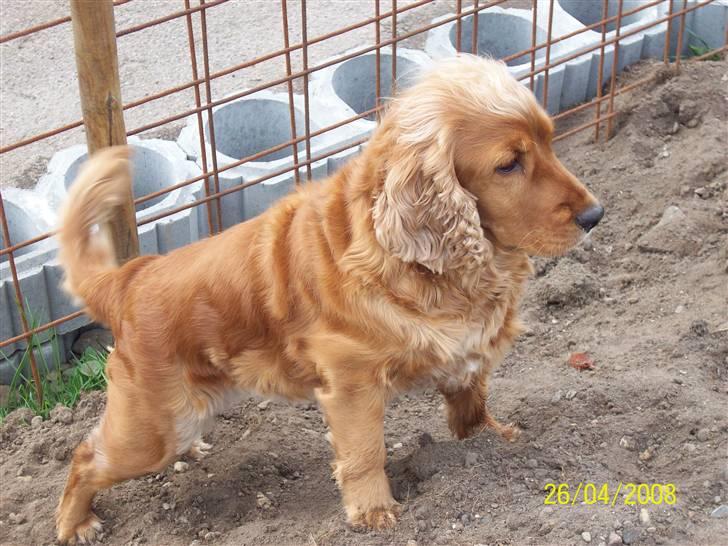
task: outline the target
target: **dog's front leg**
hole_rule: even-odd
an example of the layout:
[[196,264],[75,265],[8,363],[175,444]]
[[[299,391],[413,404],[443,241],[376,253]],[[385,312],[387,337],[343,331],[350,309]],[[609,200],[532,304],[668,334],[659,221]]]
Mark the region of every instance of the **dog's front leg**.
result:
[[377,529],[394,527],[399,511],[399,505],[392,497],[388,480],[384,470],[386,455],[383,431],[385,404],[385,394],[374,387],[364,388],[360,385],[345,385],[334,383],[318,391],[317,396],[331,430],[331,439],[335,454],[335,460],[333,464],[334,476],[342,492],[343,500],[348,519],[352,526]]
[[442,385],[438,387],[446,401],[448,426],[453,434],[460,440],[476,435],[487,428],[492,429],[503,438],[509,441],[515,441],[520,434],[520,429],[514,424],[505,425],[497,421],[489,412],[486,404],[488,379],[487,372],[483,372],[468,383],[460,388]]

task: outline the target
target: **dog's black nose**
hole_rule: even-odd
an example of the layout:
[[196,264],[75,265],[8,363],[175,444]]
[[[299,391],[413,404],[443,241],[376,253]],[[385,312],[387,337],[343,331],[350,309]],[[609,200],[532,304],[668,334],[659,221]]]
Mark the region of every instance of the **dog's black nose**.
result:
[[604,209],[601,205],[597,204],[584,210],[575,217],[575,221],[584,231],[588,232],[596,226],[602,218],[604,214]]

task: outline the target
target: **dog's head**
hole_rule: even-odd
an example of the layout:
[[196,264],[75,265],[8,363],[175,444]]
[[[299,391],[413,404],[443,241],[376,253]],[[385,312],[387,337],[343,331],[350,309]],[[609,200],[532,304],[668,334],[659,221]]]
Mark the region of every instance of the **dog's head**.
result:
[[442,62],[393,102],[383,121],[381,133],[389,143],[385,153],[383,186],[375,198],[373,214],[376,237],[385,249],[405,262],[416,262],[437,273],[466,266],[481,265],[489,259],[495,245],[501,248],[522,250],[531,255],[558,255],[573,247],[602,217],[603,209],[592,194],[558,161],[551,147],[553,124],[529,90],[512,78],[503,63],[467,55]]

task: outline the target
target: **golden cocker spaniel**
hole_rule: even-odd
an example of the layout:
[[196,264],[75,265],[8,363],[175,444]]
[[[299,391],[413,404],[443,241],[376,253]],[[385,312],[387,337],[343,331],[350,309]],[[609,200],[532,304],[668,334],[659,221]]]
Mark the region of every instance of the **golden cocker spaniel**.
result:
[[334,472],[351,525],[380,529],[394,525],[398,511],[384,470],[386,453],[383,434],[384,407],[393,396],[413,388],[435,386],[445,395],[449,428],[460,439],[490,428],[511,439],[518,429],[498,423],[486,409],[488,376],[521,330],[516,310],[531,270],[528,255],[559,255],[578,243],[604,213],[591,193],[559,162],[551,148],[553,124],[530,92],[512,77],[503,63],[462,55],[440,63],[411,88],[393,100],[363,153],[325,182],[306,184],[259,216],[220,234],[162,256],[141,256],[119,267],[102,232],[94,229],[120,201],[130,182],[128,150],[123,147],[109,148],[90,158],[70,191],[59,236],[69,291],[84,301],[89,315],[111,327],[117,343],[107,362],[108,400],[102,421],[76,449],[57,515],[58,537],[62,542],[91,539],[101,526],[90,507],[97,490],[149,472],[158,472],[187,451],[199,456],[209,448],[200,437],[215,415],[250,393],[294,399],[316,399],[325,413],[335,454]]

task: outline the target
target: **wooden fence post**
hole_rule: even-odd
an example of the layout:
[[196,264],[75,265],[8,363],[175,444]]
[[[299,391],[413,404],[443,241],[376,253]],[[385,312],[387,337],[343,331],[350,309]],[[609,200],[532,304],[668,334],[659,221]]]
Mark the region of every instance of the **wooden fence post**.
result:
[[[127,143],[123,114],[119,77],[115,27],[112,0],[70,0],[76,62],[81,102],[89,155],[104,147]],[[108,231],[114,246],[117,262],[122,263],[140,254],[132,189],[130,185],[126,204],[118,208],[108,225],[104,226]]]

